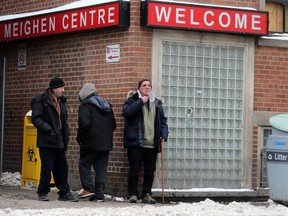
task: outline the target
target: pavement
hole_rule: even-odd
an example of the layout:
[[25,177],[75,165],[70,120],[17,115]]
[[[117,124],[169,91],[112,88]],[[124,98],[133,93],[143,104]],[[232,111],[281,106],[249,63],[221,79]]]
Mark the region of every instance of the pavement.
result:
[[[53,189],[48,195],[50,201],[38,201],[37,196],[36,189],[32,189],[17,187],[6,186],[0,185],[0,209],[10,208],[13,209],[42,209],[65,208],[73,208],[96,207],[123,207],[133,205],[144,205],[140,203],[132,204],[122,199],[117,200],[117,198],[106,198],[105,202],[90,201],[87,199],[82,199],[78,202],[58,201],[58,197],[57,190]],[[159,203],[155,205],[160,205]]]
[[[105,202],[89,201],[89,199],[82,199],[78,202],[58,201],[57,189],[52,189],[48,195],[50,201],[38,201],[37,193],[35,188],[29,188],[17,186],[12,186],[0,185],[0,209],[10,208],[13,209],[44,209],[65,208],[72,209],[70,208],[99,207],[123,207],[139,205],[140,206],[144,205],[141,203],[130,203],[122,197],[105,196]],[[193,198],[189,192],[188,197],[182,196],[171,198],[176,195],[170,194],[168,193],[165,197],[165,204],[175,204],[179,202],[198,202],[207,198],[209,198],[215,201],[220,201],[226,203],[233,201],[239,201],[250,202],[256,205],[267,205],[267,197],[265,192],[264,196],[255,197],[253,193],[251,198],[249,194],[245,193],[246,194],[238,194],[240,193],[230,195],[226,193],[224,197],[216,193],[211,195],[205,194],[200,193],[200,194],[195,193]],[[163,205],[160,193],[155,193],[154,199],[155,197],[157,201],[156,207]]]

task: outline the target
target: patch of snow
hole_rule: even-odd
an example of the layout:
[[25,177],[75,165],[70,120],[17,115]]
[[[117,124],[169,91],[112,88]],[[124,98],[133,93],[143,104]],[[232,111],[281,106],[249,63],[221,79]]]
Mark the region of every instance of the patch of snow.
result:
[[21,174],[18,172],[13,173],[9,172],[4,172],[3,174],[2,172],[1,181],[0,179],[1,185],[12,186],[20,186],[21,184]]
[[260,38],[265,39],[280,40],[288,40],[288,34],[286,33],[273,33],[275,34],[271,34],[267,36],[263,36]]

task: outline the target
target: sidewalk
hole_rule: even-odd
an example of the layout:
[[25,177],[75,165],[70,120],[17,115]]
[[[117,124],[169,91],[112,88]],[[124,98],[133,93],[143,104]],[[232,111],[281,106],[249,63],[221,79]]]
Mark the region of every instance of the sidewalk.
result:
[[[133,205],[128,202],[124,202],[108,200],[105,200],[105,202],[98,202],[86,200],[81,200],[77,202],[58,201],[58,195],[56,190],[52,190],[48,195],[50,201],[38,201],[37,196],[36,189],[29,189],[25,188],[17,187],[6,186],[0,185],[0,209],[8,208],[15,209],[41,209],[64,208],[80,208],[89,207],[93,208],[98,207],[123,207]],[[140,204],[132,204],[135,205],[142,205]]]
[[[72,208],[95,207],[120,207],[133,206],[137,205],[144,206],[140,203],[132,204],[124,200],[124,198],[120,197],[115,200],[115,198],[106,198],[105,202],[90,201],[87,199],[82,199],[78,202],[74,202],[58,201],[58,195],[56,189],[51,189],[51,191],[48,195],[50,201],[38,201],[37,196],[36,189],[27,188],[23,188],[18,186],[10,186],[0,185],[0,209],[6,208],[17,209],[41,209],[64,208]],[[198,202],[207,198],[220,201],[228,203],[234,201],[256,201],[259,205],[259,200],[262,205],[268,204],[264,201],[267,201],[266,192],[264,195],[257,198],[254,193],[233,193],[227,194],[227,191],[223,196],[223,192],[217,192],[210,193],[204,192],[192,193],[187,193],[185,196],[183,193],[179,194],[179,197],[173,199],[173,194],[167,193],[167,197],[165,199],[165,203],[168,204],[182,202]],[[154,193],[157,202],[156,206],[162,206],[161,195],[159,191]]]
[[114,201],[111,199],[104,202],[94,202],[81,200],[78,202],[70,202],[58,201],[57,190],[52,190],[49,194],[50,201],[38,201],[37,196],[36,189],[31,190],[31,189],[12,186],[6,186],[0,185],[0,216],[34,216],[38,215],[53,216],[94,216],[98,215],[105,216],[136,216],[144,215],[147,216],[177,216],[181,215],[186,216],[194,215],[201,216],[221,216],[226,215],[249,216],[288,216],[288,209],[286,206],[277,204],[270,200],[263,202],[215,202],[210,199],[206,199],[200,202],[179,202],[175,203],[171,202],[163,204],[160,202],[154,205]]

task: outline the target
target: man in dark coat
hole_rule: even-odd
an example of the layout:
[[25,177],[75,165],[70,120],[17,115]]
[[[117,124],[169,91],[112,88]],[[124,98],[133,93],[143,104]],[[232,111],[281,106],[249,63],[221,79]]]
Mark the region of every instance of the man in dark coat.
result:
[[123,106],[122,113],[125,119],[124,134],[124,147],[128,149],[128,158],[130,166],[128,184],[128,192],[130,196],[130,202],[134,203],[138,201],[138,190],[139,172],[143,162],[144,166],[144,175],[142,195],[142,202],[151,204],[155,204],[156,200],[152,196],[151,188],[153,184],[156,167],[157,155],[161,150],[161,145],[160,147],[161,140],[167,141],[168,135],[168,126],[166,122],[167,120],[164,114],[161,100],[155,98],[152,92],[152,86],[150,80],[144,79],[138,82],[138,88],[137,92],[130,92],[128,98]]
[[[82,198],[90,197],[90,200],[104,201],[104,192],[106,179],[109,154],[113,147],[113,133],[116,127],[116,123],[114,113],[110,103],[96,94],[96,89],[93,83],[86,83],[79,92],[79,99],[81,103],[79,107],[78,118],[78,124],[77,141],[80,147],[79,171],[81,182],[83,188],[79,196]],[[91,173],[91,169],[92,165],[95,171],[95,182],[93,185],[93,179]]]
[[49,87],[46,92],[39,94],[32,99],[31,103],[32,113],[32,117],[31,119],[33,124],[37,129],[37,146],[39,150],[41,161],[41,167],[40,180],[37,192],[39,201],[50,201],[47,195],[50,191],[51,172],[52,172],[56,187],[59,189],[59,200],[64,201],[71,201],[75,202],[80,200],[70,192],[70,187],[68,183],[68,166],[65,152],[66,152],[70,134],[67,119],[67,113],[65,105],[67,99],[63,96],[65,84],[62,79],[55,77],[50,80]]

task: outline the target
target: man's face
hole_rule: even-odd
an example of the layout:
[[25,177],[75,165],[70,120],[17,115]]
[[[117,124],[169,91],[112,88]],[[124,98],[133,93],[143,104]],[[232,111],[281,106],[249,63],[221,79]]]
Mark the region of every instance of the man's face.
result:
[[62,87],[56,88],[52,90],[55,96],[57,97],[61,97],[63,95],[64,91],[64,86]]
[[150,82],[148,81],[144,81],[141,85],[139,90],[140,90],[141,95],[144,96],[149,96],[150,92],[151,92],[152,86]]

